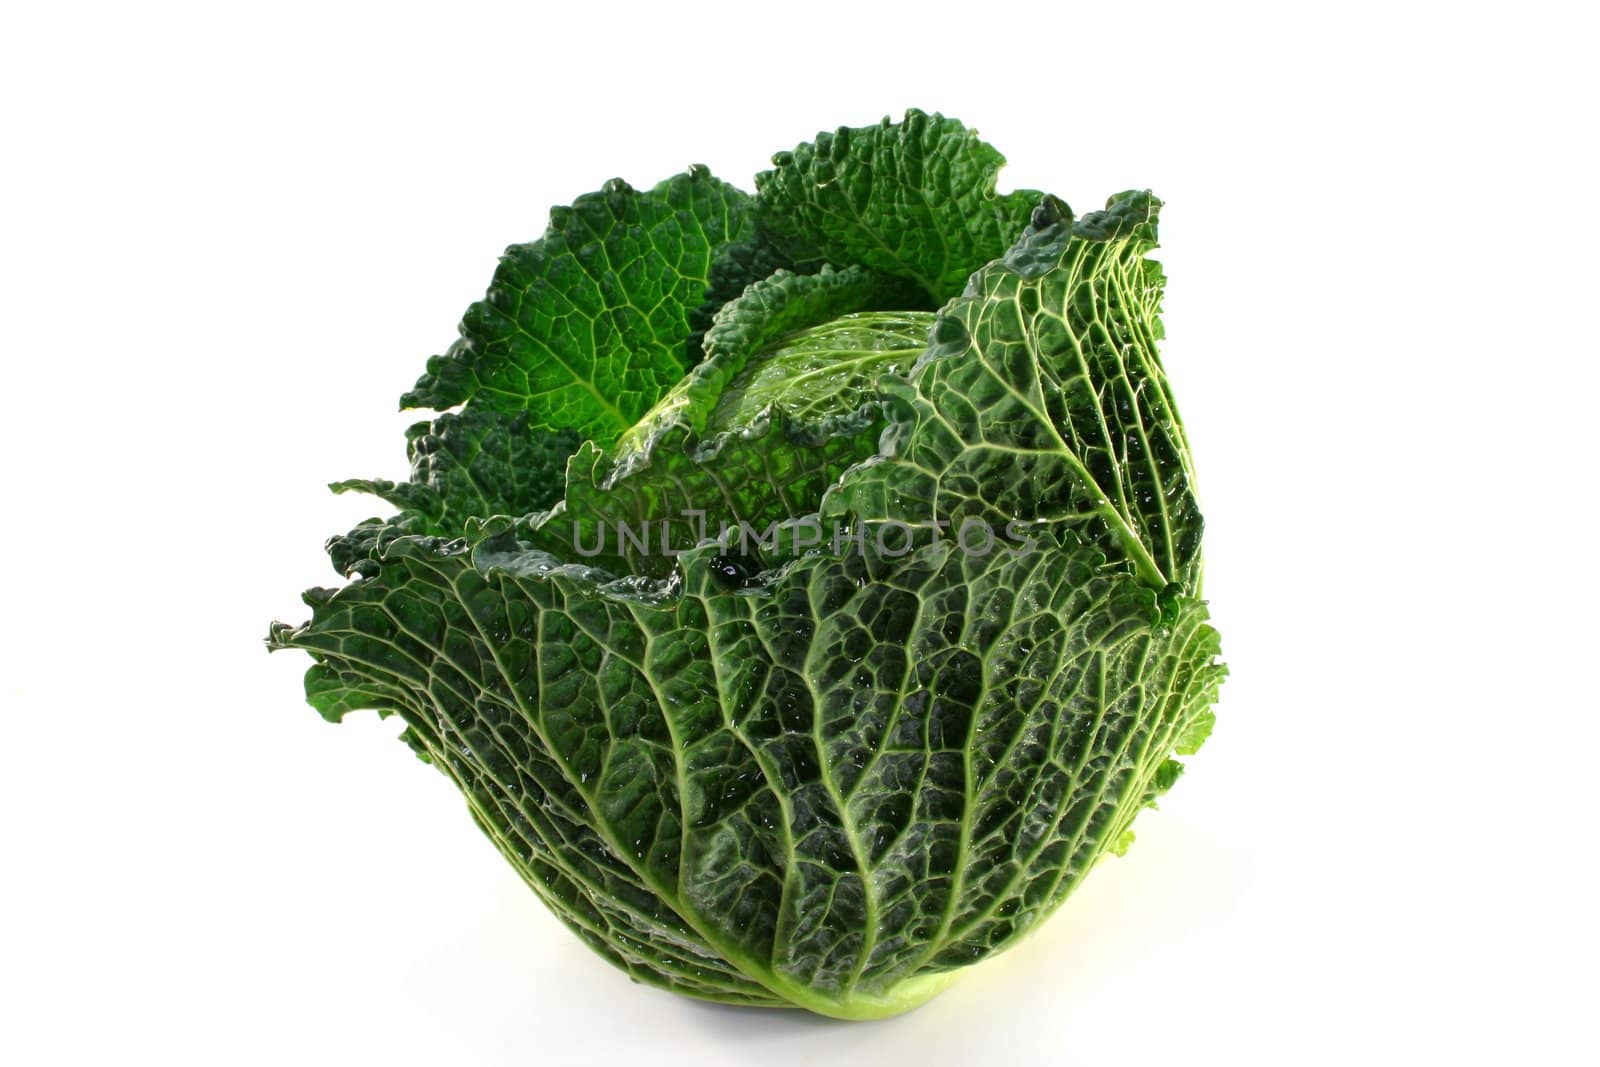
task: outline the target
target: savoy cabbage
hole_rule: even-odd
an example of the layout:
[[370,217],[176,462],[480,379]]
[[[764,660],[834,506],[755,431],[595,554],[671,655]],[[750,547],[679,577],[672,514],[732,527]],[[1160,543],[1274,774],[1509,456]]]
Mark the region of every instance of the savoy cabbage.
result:
[[1047,194],[995,191],[1001,155],[956,121],[914,111],[901,122],[832,132],[775,157],[751,196],[695,167],[644,191],[617,180],[553,213],[543,238],[510,248],[450,350],[432,359],[401,405],[443,412],[409,431],[410,480],[335,483],[383,497],[399,511],[328,542],[344,587],[308,591],[309,623],[273,626],[268,645],[309,651],[308,701],[331,721],[356,708],[400,716],[409,746],[461,788],[475,822],[552,911],[593,950],[637,980],[715,1002],[798,1007],[849,1019],[887,1015],[920,1004],[966,967],[1012,944],[1057,907],[1103,854],[1125,849],[1135,815],[1169,787],[1208,732],[1223,667],[1199,592],[1201,527],[1189,449],[1157,351],[1163,272],[1153,260],[1159,200],[1135,190],[1080,218]]

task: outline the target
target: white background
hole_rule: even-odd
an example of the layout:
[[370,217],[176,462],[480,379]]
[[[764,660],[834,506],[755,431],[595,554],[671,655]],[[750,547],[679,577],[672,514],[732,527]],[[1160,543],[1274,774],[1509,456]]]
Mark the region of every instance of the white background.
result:
[[[781,6],[557,4],[562,9],[295,5],[37,5],[1,25],[0,396],[5,401],[0,810],[0,1058],[11,1063],[595,1064],[1074,1064],[1573,1061],[1593,1053],[1595,662],[1595,78],[1578,5],[920,5],[895,12],[816,2]],[[1012,159],[1001,185],[1053,189],[1081,211],[1131,185],[1158,191],[1169,288],[1166,357],[1200,463],[1213,611],[1231,668],[1214,737],[1124,860],[1105,863],[1041,933],[913,1014],[875,1025],[707,1007],[630,985],[563,932],[475,830],[447,781],[414,760],[371,715],[329,727],[301,702],[302,657],[261,651],[268,620],[301,621],[300,588],[333,582],[320,542],[384,505],[325,493],[331,478],[404,474],[403,416],[392,406],[485,285],[502,246],[538,235],[548,209],[619,174],[643,186],[696,161],[745,187],[775,149],[913,105],[974,124]]]

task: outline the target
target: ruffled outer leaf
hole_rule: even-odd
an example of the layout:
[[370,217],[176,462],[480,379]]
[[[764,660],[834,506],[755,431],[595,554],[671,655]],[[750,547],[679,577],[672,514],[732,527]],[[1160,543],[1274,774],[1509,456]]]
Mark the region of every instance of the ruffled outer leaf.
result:
[[781,246],[837,264],[856,264],[915,283],[935,308],[961,291],[969,274],[1006,250],[1025,223],[1040,194],[1026,189],[998,195],[995,184],[1005,157],[956,120],[911,109],[898,124],[887,118],[875,126],[838,129],[773,157],[774,168],[757,176],[760,227]]
[[573,432],[606,444],[631,425],[691,366],[691,313],[703,303],[712,261],[720,247],[753,234],[747,195],[696,167],[641,193],[619,179],[551,214],[550,226],[540,240],[507,249],[484,300],[469,307],[457,341],[445,355],[430,358],[426,372],[401,400],[401,407],[449,408],[467,401],[510,412],[527,412],[533,428]]

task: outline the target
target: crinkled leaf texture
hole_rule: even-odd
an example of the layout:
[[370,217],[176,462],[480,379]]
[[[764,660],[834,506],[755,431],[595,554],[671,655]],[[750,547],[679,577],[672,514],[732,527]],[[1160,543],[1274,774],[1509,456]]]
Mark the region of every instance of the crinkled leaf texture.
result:
[[874,127],[838,129],[773,157],[774,169],[757,175],[761,231],[798,258],[813,254],[833,263],[860,264],[915,283],[936,306],[962,291],[969,273],[1008,248],[1041,195],[1026,189],[998,195],[995,185],[1005,157],[957,120],[913,110],[899,124],[886,119]]
[[327,714],[370,705],[403,717],[409,742],[460,786],[480,824],[550,907],[594,948],[641,980],[720,1000],[759,1004],[790,1002],[842,1017],[888,1013],[936,990],[945,974],[1006,945],[1059,903],[1158,790],[1167,758],[1214,697],[1216,640],[1197,601],[1155,593],[1070,539],[1044,534],[1033,551],[968,555],[948,539],[894,560],[875,552],[806,555],[771,574],[760,593],[730,592],[712,575],[710,546],[684,556],[681,589],[597,583],[592,573],[492,536],[470,551],[410,537],[391,544],[378,575],[316,602],[313,623],[274,639],[314,653],[312,701]]
[[[576,308],[595,293],[673,293],[662,330],[547,371],[587,380],[521,389],[541,376],[537,318],[497,351],[474,332],[418,388],[465,409],[412,429],[412,480],[336,484],[380,494],[403,510],[329,542],[344,588],[309,590],[310,622],[272,627],[270,647],[308,650],[307,699],[330,720],[364,707],[402,718],[406,742],[461,789],[477,824],[556,915],[594,950],[639,981],[727,1004],[798,1006],[846,1019],[892,1015],[932,997],[965,967],[1015,942],[1060,904],[1100,857],[1126,849],[1134,816],[1171,786],[1208,733],[1223,668],[1198,590],[1200,524],[1187,445],[1156,350],[1161,273],[1151,261],[1158,201],[1129,192],[1080,220],[1051,197],[1029,212],[993,190],[999,156],[958,123],[913,112],[904,123],[836,133],[779,158],[756,204],[721,194],[728,216],[708,223],[697,172],[647,195],[683,200],[681,247],[643,201],[579,202],[538,248],[509,257],[496,282],[544,308]],[[812,522],[831,538],[736,559],[681,520],[687,510],[706,524]],[[661,542],[590,551],[597,530],[658,524]],[[586,248],[634,249],[633,266],[555,263]],[[718,290],[744,270],[766,270],[736,294]],[[927,307],[968,274],[966,288],[935,315]],[[638,343],[640,366],[600,376]],[[999,536],[978,543],[957,533],[975,521]],[[627,401],[608,422],[593,393]],[[594,241],[573,235],[576,216],[588,217]],[[731,221],[738,212],[764,220],[751,231]],[[468,315],[491,323],[510,303]],[[672,359],[704,357],[684,374]]]
[[425,373],[401,401],[401,407],[449,408],[469,400],[504,411],[528,413],[535,429],[573,431],[606,444],[632,425],[691,364],[692,315],[702,306],[714,256],[726,245],[753,233],[746,195],[697,166],[642,193],[619,179],[553,213],[542,239],[507,249],[484,300],[471,306],[461,324],[459,340],[444,354],[430,359]]
[[1196,500],[1188,445],[1156,348],[1163,277],[1159,265],[1144,257],[1154,246],[1159,201],[1145,191],[1113,196],[1106,209],[1075,221],[1060,202],[1045,201],[1018,245],[974,277],[968,291],[939,317],[928,351],[907,382],[885,381],[882,387],[902,414],[883,444],[884,459],[842,488],[823,510],[843,508],[869,517],[917,523],[984,521],[998,526],[1012,520],[1069,524],[1153,584],[1198,588],[1202,523]]

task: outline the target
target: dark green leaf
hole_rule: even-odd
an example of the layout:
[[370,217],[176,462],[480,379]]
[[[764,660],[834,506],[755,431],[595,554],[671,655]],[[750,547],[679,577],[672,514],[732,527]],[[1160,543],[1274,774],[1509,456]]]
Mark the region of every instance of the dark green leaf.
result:
[[416,423],[407,430],[407,449],[412,471],[410,480],[356,479],[332,483],[334,492],[360,491],[378,495],[402,511],[390,520],[372,520],[331,541],[328,548],[341,575],[350,573],[396,535],[427,535],[449,539],[466,534],[472,520],[496,515],[521,516],[551,508],[562,496],[566,463],[579,443],[576,434],[531,429],[526,413],[511,415],[473,405],[459,413],[445,413],[431,422]]
[[445,355],[430,358],[426,372],[400,402],[402,407],[449,408],[467,401],[509,412],[527,411],[534,429],[569,430],[605,444],[632,425],[690,366],[691,313],[703,303],[713,257],[721,246],[753,234],[745,194],[696,167],[641,193],[618,179],[552,214],[549,228],[540,240],[507,249],[484,300],[467,310],[459,339]]
[[1006,250],[1025,225],[1039,193],[1023,190],[1003,195],[996,193],[997,176],[1005,157],[958,121],[912,109],[899,124],[885,118],[878,126],[842,128],[774,156],[774,169],[757,175],[761,226],[779,242],[836,264],[857,264],[916,283],[934,308],[961,291],[969,274]]

